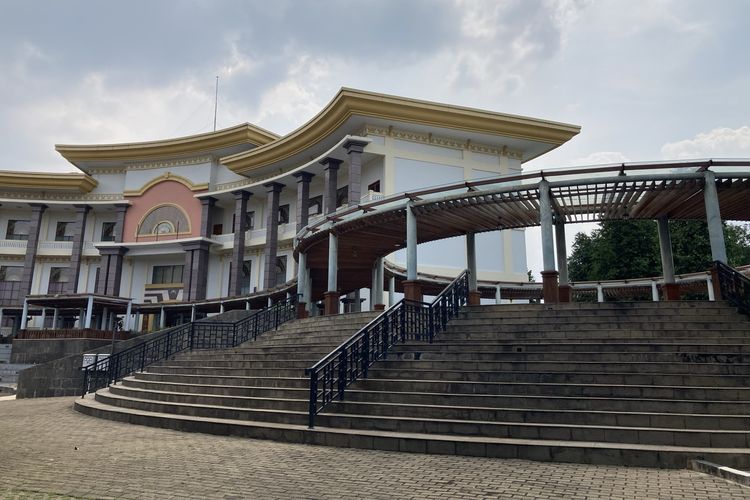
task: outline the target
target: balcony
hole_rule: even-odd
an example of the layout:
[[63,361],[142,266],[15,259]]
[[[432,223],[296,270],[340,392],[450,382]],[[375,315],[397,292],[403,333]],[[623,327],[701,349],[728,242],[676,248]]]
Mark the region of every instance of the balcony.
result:
[[24,255],[26,252],[27,244],[27,240],[15,239],[2,239],[0,242],[0,254],[7,255]]
[[39,243],[37,254],[41,256],[67,256],[72,255],[73,241],[43,241]]

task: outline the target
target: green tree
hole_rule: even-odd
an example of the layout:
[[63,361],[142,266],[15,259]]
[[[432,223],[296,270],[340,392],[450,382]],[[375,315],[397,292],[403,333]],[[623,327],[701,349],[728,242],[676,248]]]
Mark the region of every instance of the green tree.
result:
[[[661,264],[657,229],[655,221],[640,220],[636,221],[605,221],[590,235],[577,233],[569,260],[569,273],[572,281],[614,280],[661,275]],[[669,221],[676,274],[704,271],[711,265],[711,254],[706,223],[702,221]],[[725,224],[724,229],[729,265],[736,266],[750,263],[750,232],[747,227]]]

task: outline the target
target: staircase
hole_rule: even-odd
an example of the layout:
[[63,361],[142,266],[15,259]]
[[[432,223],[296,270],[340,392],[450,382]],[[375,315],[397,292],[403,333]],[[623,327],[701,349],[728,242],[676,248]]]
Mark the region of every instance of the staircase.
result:
[[368,379],[357,381],[346,392],[345,401],[336,401],[317,416],[315,430],[306,429],[308,386],[303,371],[373,317],[370,313],[289,322],[263,339],[232,350],[189,353],[152,367],[77,403],[79,411],[116,420],[187,430],[339,446],[554,461],[685,468],[688,460],[699,457],[733,467],[750,467],[750,322],[726,304],[717,302],[656,303],[626,303],[488,306],[466,308],[432,344],[414,341],[402,345],[370,368]]

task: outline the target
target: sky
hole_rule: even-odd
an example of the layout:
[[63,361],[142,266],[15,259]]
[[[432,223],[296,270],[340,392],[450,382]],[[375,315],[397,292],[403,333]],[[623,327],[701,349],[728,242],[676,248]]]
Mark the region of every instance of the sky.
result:
[[[506,0],[485,1],[449,0],[301,1],[130,0],[126,2],[0,0],[0,170],[64,171],[74,169],[53,150],[56,143],[85,144],[152,140],[206,132],[213,129],[215,76],[219,76],[218,129],[247,121],[282,135],[299,127],[324,107],[342,86],[578,124],[582,133],[562,147],[525,165],[529,169],[614,162],[713,157],[750,157],[750,36],[746,28],[750,5],[746,0],[697,1],[687,0]],[[537,274],[540,266],[538,229],[527,233],[529,267]],[[576,228],[567,232],[572,241]]]

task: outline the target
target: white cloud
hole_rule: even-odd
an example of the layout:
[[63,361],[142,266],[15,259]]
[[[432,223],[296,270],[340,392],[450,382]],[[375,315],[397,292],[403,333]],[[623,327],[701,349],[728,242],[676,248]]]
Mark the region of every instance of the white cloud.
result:
[[718,158],[729,157],[735,157],[750,158],[750,127],[744,126],[735,129],[724,127],[714,129],[708,132],[701,132],[691,139],[668,143],[664,144],[661,149],[662,156],[666,159]]

